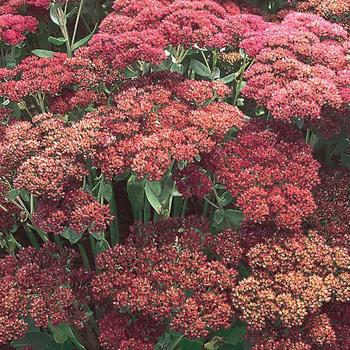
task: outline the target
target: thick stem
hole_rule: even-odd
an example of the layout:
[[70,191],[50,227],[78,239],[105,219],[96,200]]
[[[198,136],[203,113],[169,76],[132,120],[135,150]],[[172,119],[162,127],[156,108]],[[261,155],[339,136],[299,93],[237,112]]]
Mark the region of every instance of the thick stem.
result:
[[181,216],[182,218],[185,217],[186,212],[188,203],[188,198],[185,198],[184,201],[181,213]]
[[145,195],[144,201],[143,216],[143,220],[144,224],[148,224],[150,221],[150,205],[149,201],[148,201],[146,196]]
[[83,261],[83,264],[86,270],[91,271],[91,269],[88,257],[84,247],[82,243],[78,243],[78,247]]
[[118,220],[118,214],[117,209],[116,198],[114,188],[112,191],[112,200],[109,202],[110,210],[114,218],[110,226],[110,228],[111,246],[113,246],[120,242],[120,236]]
[[173,216],[175,217],[179,217],[181,214],[182,205],[182,201],[181,197],[175,197],[173,200]]

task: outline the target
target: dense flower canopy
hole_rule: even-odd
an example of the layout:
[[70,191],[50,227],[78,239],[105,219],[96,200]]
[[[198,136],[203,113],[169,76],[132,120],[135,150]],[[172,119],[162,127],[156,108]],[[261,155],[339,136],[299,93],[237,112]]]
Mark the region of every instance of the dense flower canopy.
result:
[[230,350],[350,350],[350,71],[349,0],[238,0],[0,0],[0,349],[81,350]]

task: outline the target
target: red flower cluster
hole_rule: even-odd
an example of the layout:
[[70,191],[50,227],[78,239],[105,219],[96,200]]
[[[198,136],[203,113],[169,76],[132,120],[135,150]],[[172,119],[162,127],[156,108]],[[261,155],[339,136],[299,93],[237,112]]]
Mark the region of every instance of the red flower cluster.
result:
[[135,321],[129,315],[120,313],[116,311],[108,311],[99,322],[100,335],[99,338],[100,345],[107,350],[137,350],[141,349],[146,350],[153,350],[158,338],[164,331],[164,327],[154,320],[144,316],[139,316]]
[[42,112],[46,105],[49,105],[51,112],[64,114],[73,111],[78,107],[83,108],[89,105],[99,105],[107,103],[107,99],[101,87],[109,88],[112,83],[116,83],[119,79],[116,72],[110,69],[110,67],[97,58],[93,61],[83,57],[83,49],[81,54],[69,59],[66,54],[60,53],[56,53],[52,58],[41,58],[34,56],[27,57],[13,69],[0,69],[0,94],[8,98],[12,101],[19,102],[23,100],[30,111],[37,110]]
[[311,191],[319,181],[318,176],[319,163],[313,159],[311,148],[303,140],[298,132],[283,124],[277,123],[271,123],[271,129],[261,121],[252,121],[241,131],[237,138],[218,147],[210,156],[209,161],[214,172],[218,177],[219,181],[223,182],[232,195],[237,198],[237,203],[242,209],[246,220],[258,223],[270,221],[275,223],[278,228],[296,230],[300,229],[303,219],[310,215],[315,209],[315,205]]
[[241,21],[240,10],[234,2],[209,0],[201,1],[177,0],[168,0],[146,1],[124,0],[126,1],[115,1],[113,7],[115,11],[108,15],[102,22],[97,33],[89,43],[88,57],[99,57],[118,68],[123,68],[139,60],[146,61],[157,65],[166,58],[164,49],[170,45],[174,47],[179,45],[186,48],[195,46],[220,48],[230,45],[236,45],[238,37],[252,29],[256,23],[263,22],[259,17],[250,15],[243,15]]
[[[349,252],[344,248],[328,246],[323,238],[312,232],[307,236],[299,235],[285,239],[277,238],[251,248],[247,255],[252,275],[242,280],[234,290],[232,295],[234,304],[251,330],[260,331],[263,341],[263,345],[258,345],[253,349],[318,349],[323,346],[328,349],[338,349],[338,343],[344,349],[341,344],[341,340],[337,338],[338,329],[340,337],[349,332],[349,324],[345,325],[339,320],[340,325],[338,327],[336,317],[330,320],[331,315],[324,314],[325,308],[331,309],[341,303],[347,303],[350,299],[350,275]],[[274,336],[280,340],[267,339]]]
[[345,169],[333,169],[329,170],[324,170],[320,173],[321,183],[314,191],[314,197],[317,207],[317,208],[313,215],[310,217],[309,222],[318,232],[324,236],[331,245],[338,245],[346,247],[350,249],[350,223],[348,218],[350,217],[350,172]]
[[289,121],[295,118],[303,118],[321,128],[323,123],[326,123],[325,130],[333,123],[333,130],[328,130],[328,134],[339,131],[339,125],[344,119],[344,112],[347,108],[348,98],[344,92],[348,87],[348,83],[337,77],[338,73],[348,69],[349,65],[347,58],[348,35],[344,28],[339,25],[331,23],[320,17],[311,14],[291,13],[285,17],[281,23],[271,24],[264,30],[259,30],[245,38],[241,45],[251,56],[255,57],[255,63],[246,74],[247,84],[243,91],[245,96],[255,99],[258,103],[267,107],[275,118]]
[[106,230],[111,219],[110,210],[108,205],[103,205],[93,198],[93,196],[81,190],[67,191],[63,200],[59,202],[51,201],[44,199],[38,203],[37,209],[33,215],[33,223],[42,230],[47,233],[60,234],[67,228],[71,229],[77,234],[82,234],[86,231],[93,233],[99,233]]
[[15,45],[25,40],[26,34],[35,32],[37,28],[38,22],[34,17],[9,14],[0,15],[0,40],[1,40],[10,45]]
[[[0,0],[0,40],[9,45],[16,45],[24,41],[28,33],[33,33],[37,30],[38,22],[35,17],[28,15],[23,15],[27,7],[30,6],[40,7],[43,0]],[[48,7],[48,4],[52,1],[44,0],[46,3],[46,7]]]
[[[135,315],[140,315],[165,325],[169,322],[172,329],[182,333],[191,338],[196,338],[208,335],[209,331],[229,326],[233,311],[232,307],[229,301],[229,291],[233,286],[235,282],[236,271],[225,267],[221,262],[208,260],[199,247],[202,246],[201,233],[193,227],[186,228],[191,221],[182,223],[184,228],[172,225],[170,230],[157,231],[157,226],[153,225],[142,232],[142,236],[137,236],[140,226],[125,245],[115,247],[100,254],[96,260],[100,272],[93,280],[93,295],[98,302],[105,303],[109,301],[116,310],[126,310]],[[152,237],[145,236],[146,231],[151,233],[150,229],[154,229]],[[157,239],[153,240],[154,235]]]
[[62,323],[69,323],[81,328],[87,318],[84,312],[72,286],[74,282],[72,268],[68,269],[68,263],[74,256],[73,251],[66,250],[59,252],[53,244],[46,244],[39,251],[32,248],[25,248],[20,251],[17,256],[8,256],[0,260],[0,305],[0,321],[1,325],[0,344],[7,344],[13,339],[21,338],[25,333],[28,327],[25,320],[28,316],[33,319],[37,327],[48,327],[49,322],[54,325]]
[[5,70],[1,73],[0,94],[7,97],[13,101],[20,101],[27,96],[33,96],[38,93],[46,95],[52,96],[60,92],[64,86],[72,83],[72,72],[65,67],[64,63],[67,57],[66,54],[61,53],[57,53],[51,58],[41,58],[34,56],[27,57],[17,66],[12,70]]
[[[221,101],[229,92],[228,87],[219,82],[196,81],[186,80],[181,76],[176,74],[154,74],[127,84],[114,98],[114,107],[103,107],[94,112],[88,114],[82,119],[82,123],[95,123],[101,125],[101,134],[97,135],[95,162],[110,179],[114,175],[121,174],[131,169],[141,178],[147,176],[153,180],[159,180],[165,173],[173,160],[182,160],[193,161],[196,156],[202,153],[209,152],[218,142],[222,141],[226,133],[232,128],[240,128],[244,122],[242,113],[235,107]],[[216,99],[220,100],[207,106],[201,106]]]

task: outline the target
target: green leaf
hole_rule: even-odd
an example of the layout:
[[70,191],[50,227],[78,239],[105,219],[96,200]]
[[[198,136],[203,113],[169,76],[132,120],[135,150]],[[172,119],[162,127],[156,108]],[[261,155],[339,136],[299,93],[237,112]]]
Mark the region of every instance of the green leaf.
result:
[[55,4],[51,4],[50,9],[50,17],[51,19],[55,24],[60,25],[59,17],[58,12],[59,5]]
[[72,244],[74,244],[78,242],[82,236],[84,234],[80,233],[77,233],[73,230],[69,228],[65,228],[63,232],[62,231],[61,236],[67,239]]
[[237,91],[239,92],[245,87],[246,83],[246,82],[242,80],[241,82],[237,83],[236,90]]
[[67,20],[73,17],[78,11],[78,6],[74,6],[76,7],[73,7],[71,11],[66,14],[66,18]]
[[149,202],[155,211],[159,214],[160,214],[162,210],[162,206],[159,198],[161,191],[161,185],[159,182],[153,181],[152,182],[148,181],[145,184],[145,190],[146,196]]
[[28,191],[23,189],[22,188],[19,192],[20,197],[26,202],[29,203],[30,201],[30,195]]
[[343,167],[350,168],[350,155],[343,153],[341,155],[341,164]]
[[21,118],[21,109],[19,107],[19,103],[12,102],[8,105],[8,109],[9,108],[13,111],[13,115],[17,118]]
[[16,349],[18,348],[29,347],[33,350],[59,350],[59,347],[55,342],[52,336],[45,332],[35,331],[28,331],[24,337],[18,340],[15,340],[11,342],[11,346],[15,347]]
[[105,239],[99,239],[101,240],[97,241],[96,246],[96,250],[97,254],[102,252],[110,248],[110,246],[107,240]]
[[238,210],[230,209],[226,209],[225,212],[225,219],[229,226],[230,227],[236,227],[240,225],[243,220],[244,217],[242,212]]
[[85,45],[90,40],[94,33],[97,27],[97,24],[96,24],[92,32],[85,37],[79,40],[71,46],[73,51]]
[[179,344],[179,350],[201,350],[203,345],[202,343],[197,341],[185,339],[183,339]]
[[9,198],[7,199],[11,201],[13,200],[20,194],[20,190],[14,189],[12,189],[8,191],[6,197]]
[[216,65],[213,69],[213,70],[209,77],[210,80],[215,80],[219,78],[220,76],[220,70]]
[[144,185],[144,180],[141,181],[137,179],[136,175],[132,174],[129,179],[127,183],[127,192],[129,201],[130,201],[135,219],[140,218],[142,217],[142,213],[144,204],[144,199],[145,193],[144,189],[145,183]]
[[225,213],[226,212],[222,209],[216,209],[216,211],[214,213],[213,219],[216,225],[220,225],[224,219]]
[[244,98],[237,98],[236,106],[239,107],[243,107],[244,105]]
[[53,335],[53,337],[56,343],[61,344],[65,343],[66,341],[69,337],[70,332],[69,325],[65,324],[58,324],[60,325],[50,327]]
[[42,58],[49,58],[54,57],[52,56],[56,53],[55,52],[48,50],[37,49],[30,51],[35,55]]
[[104,233],[102,232],[90,232],[91,236],[92,236],[97,240],[105,239],[104,238]]
[[340,155],[342,153],[349,147],[350,143],[349,138],[343,137],[342,137],[336,145],[335,149],[334,150],[334,154],[336,155]]
[[220,197],[220,202],[222,206],[225,206],[231,203],[233,199],[232,195],[227,191],[225,191]]
[[110,202],[112,200],[113,196],[113,188],[111,184],[112,183],[107,182],[103,184],[102,195],[104,199],[108,202]]
[[136,71],[129,68],[126,68],[124,72],[125,76],[128,78],[132,78],[137,77],[139,76],[139,72]]
[[224,337],[225,342],[228,344],[235,345],[242,343],[244,340],[246,329],[244,326],[235,326],[237,327],[233,327],[227,330],[222,331],[220,335]]
[[235,73],[232,73],[228,75],[227,76],[220,79],[220,81],[221,81],[226,84],[229,84],[230,83],[237,78],[237,73],[233,72]]
[[304,119],[300,118],[296,118],[294,121],[296,126],[300,129],[302,129],[304,126]]
[[183,74],[184,68],[182,64],[174,63],[172,63],[170,69],[171,72],[177,72],[181,74]]
[[195,73],[203,77],[208,77],[211,75],[211,71],[206,65],[199,61],[194,59],[191,59],[190,64],[191,68],[193,69]]
[[67,38],[61,37],[58,38],[50,36],[48,39],[49,42],[55,45],[59,46],[65,44],[67,40],[65,39]]

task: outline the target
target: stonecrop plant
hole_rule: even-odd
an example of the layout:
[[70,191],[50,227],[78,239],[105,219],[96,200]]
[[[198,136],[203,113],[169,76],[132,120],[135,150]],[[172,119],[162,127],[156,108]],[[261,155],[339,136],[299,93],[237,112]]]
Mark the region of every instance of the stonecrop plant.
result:
[[49,350],[350,350],[350,4],[348,0],[38,0],[0,0],[0,349]]

